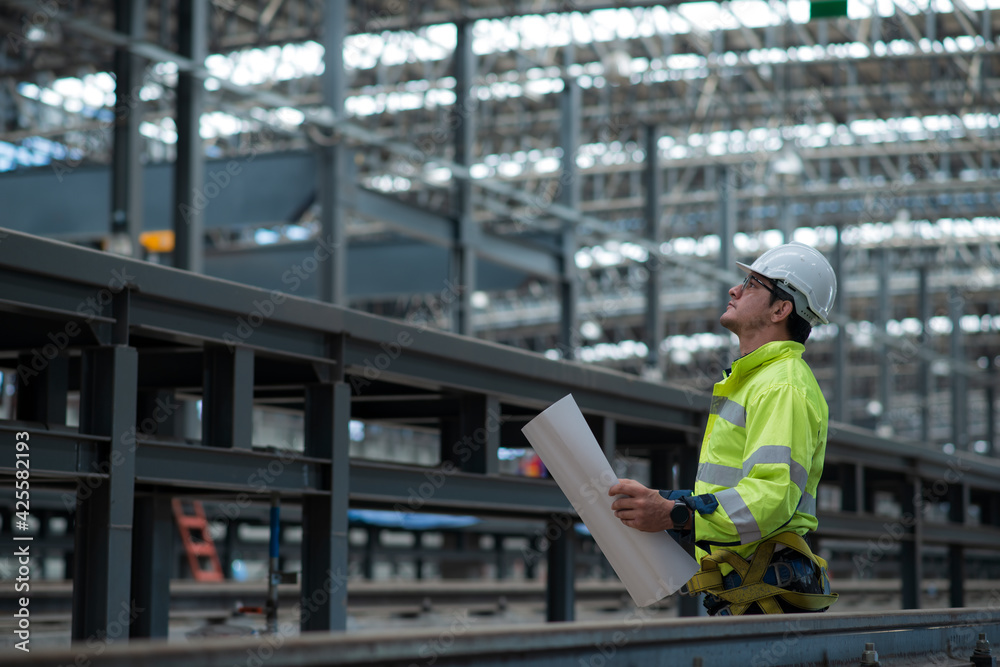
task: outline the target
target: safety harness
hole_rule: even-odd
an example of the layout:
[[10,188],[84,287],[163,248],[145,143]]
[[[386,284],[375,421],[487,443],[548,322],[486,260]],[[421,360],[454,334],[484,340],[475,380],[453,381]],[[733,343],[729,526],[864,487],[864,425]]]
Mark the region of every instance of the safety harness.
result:
[[[701,568],[686,585],[687,593],[694,594],[704,592],[713,595],[728,604],[728,615],[743,615],[755,602],[765,614],[776,614],[785,613],[777,599],[806,611],[821,611],[831,606],[840,596],[831,592],[825,560],[813,554],[805,540],[795,532],[785,532],[761,543],[749,561],[726,549],[718,549],[701,559]],[[771,563],[775,550],[780,544],[806,557],[811,562],[818,577],[824,593],[805,593],[786,589],[767,582],[784,583],[776,567],[785,563]],[[724,576],[720,568],[721,562],[733,567],[733,573]]]

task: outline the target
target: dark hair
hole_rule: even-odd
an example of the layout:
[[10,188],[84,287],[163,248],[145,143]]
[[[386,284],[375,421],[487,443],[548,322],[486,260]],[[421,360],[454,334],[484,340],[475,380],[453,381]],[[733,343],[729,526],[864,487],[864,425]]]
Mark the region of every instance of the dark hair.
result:
[[779,301],[792,301],[793,309],[787,320],[787,329],[791,340],[805,345],[805,343],[811,333],[812,326],[799,314],[795,308],[794,298],[777,282],[771,279],[773,289],[770,300],[770,306]]

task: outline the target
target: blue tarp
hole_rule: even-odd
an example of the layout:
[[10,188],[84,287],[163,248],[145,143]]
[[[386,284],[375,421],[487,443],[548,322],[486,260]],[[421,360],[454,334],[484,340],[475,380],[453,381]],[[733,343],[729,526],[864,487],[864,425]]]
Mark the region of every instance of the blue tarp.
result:
[[465,527],[479,523],[480,519],[470,516],[458,516],[378,510],[348,510],[349,520],[385,527],[393,527],[411,530],[421,530]]

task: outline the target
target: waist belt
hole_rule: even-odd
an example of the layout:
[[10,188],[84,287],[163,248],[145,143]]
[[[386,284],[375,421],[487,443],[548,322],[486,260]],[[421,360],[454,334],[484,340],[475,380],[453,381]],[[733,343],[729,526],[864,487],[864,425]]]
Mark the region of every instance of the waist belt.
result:
[[[749,561],[728,550],[720,549],[701,559],[701,568],[687,584],[687,592],[692,593],[706,592],[729,604],[729,614],[742,615],[755,602],[766,614],[778,614],[784,611],[777,599],[804,610],[819,611],[828,608],[838,599],[839,595],[830,593],[829,580],[826,571],[826,561],[812,553],[804,539],[795,533],[787,531],[761,543]],[[804,593],[781,588],[795,581],[818,577],[823,593]],[[771,562],[777,545],[782,545],[805,557],[782,562]],[[723,577],[719,567],[722,562],[733,567],[733,572]]]

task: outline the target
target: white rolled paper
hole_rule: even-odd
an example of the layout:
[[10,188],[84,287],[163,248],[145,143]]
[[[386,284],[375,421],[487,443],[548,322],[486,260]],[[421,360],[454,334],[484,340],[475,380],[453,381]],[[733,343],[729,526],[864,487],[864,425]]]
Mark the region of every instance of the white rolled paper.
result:
[[697,562],[665,532],[644,532],[627,527],[615,516],[611,507],[615,499],[607,494],[618,479],[571,394],[556,402],[523,427],[522,431],[595,539],[637,606],[645,607],[677,591],[699,570]]

